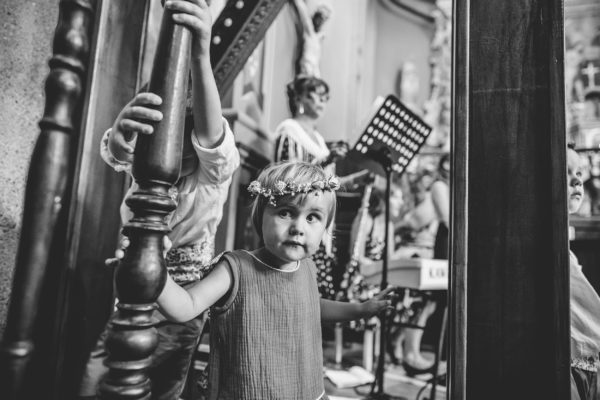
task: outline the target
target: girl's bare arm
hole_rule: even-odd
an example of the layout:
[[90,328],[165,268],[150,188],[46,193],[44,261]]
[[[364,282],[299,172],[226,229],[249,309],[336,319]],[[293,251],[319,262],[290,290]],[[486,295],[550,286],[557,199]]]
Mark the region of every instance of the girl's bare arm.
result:
[[370,317],[381,312],[387,308],[391,307],[392,301],[387,297],[397,288],[390,287],[381,292],[372,299],[361,303],[354,303],[344,302],[322,299],[320,300],[321,312],[321,322],[343,322]]
[[175,283],[169,275],[166,284],[157,301],[160,311],[170,320],[178,322],[184,322],[192,319],[199,315],[228,293],[232,282],[232,278],[230,270],[225,261],[219,261],[215,267],[206,277],[190,286],[185,289]]

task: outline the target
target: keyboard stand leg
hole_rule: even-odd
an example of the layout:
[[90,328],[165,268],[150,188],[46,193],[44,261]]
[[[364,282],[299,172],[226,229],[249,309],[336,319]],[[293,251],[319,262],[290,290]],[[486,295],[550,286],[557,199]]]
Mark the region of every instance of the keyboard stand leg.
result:
[[342,365],[343,347],[343,328],[341,323],[336,323],[334,328],[335,344],[335,363],[336,367],[341,369]]
[[368,321],[365,328],[363,339],[363,366],[366,370],[370,372],[374,372],[373,365],[374,356],[375,334],[375,326],[372,321]]
[[442,354],[444,342],[446,334],[447,318],[447,313],[448,309],[447,306],[444,309],[441,327],[440,330],[440,335],[435,351],[434,369],[433,371],[432,386],[430,396],[430,400],[436,400],[436,390],[438,378],[439,377],[438,372],[440,360]]

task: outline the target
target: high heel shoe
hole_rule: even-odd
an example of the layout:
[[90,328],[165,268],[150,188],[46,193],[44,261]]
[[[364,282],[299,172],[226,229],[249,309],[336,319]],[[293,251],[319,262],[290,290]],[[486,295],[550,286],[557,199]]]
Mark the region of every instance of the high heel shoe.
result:
[[[402,349],[404,337],[404,333],[403,330],[399,329],[390,333],[387,338],[386,349],[390,359],[393,365],[400,366],[403,358]],[[398,349],[401,354],[397,354]]]
[[410,377],[414,377],[418,375],[429,373],[433,374],[435,366],[435,363],[428,367],[423,369],[413,366],[409,364],[405,361],[403,361],[402,364],[403,367],[407,376]]

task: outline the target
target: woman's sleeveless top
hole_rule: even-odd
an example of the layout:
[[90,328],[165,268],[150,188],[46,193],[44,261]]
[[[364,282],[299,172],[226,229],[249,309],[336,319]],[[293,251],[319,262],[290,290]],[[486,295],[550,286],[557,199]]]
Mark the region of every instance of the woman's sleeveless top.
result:
[[239,250],[225,253],[223,257],[229,264],[233,279],[232,289],[225,300],[211,309],[210,326],[210,359],[209,363],[210,399],[261,400],[275,399],[282,400],[294,399],[303,400],[320,398],[324,392],[322,367],[323,363],[319,296],[316,285],[315,266],[311,260],[302,260],[294,271],[283,271],[275,269],[261,262],[248,252]]
[[275,134],[276,140],[275,161],[303,161],[311,163],[320,163],[326,159],[330,153],[326,143],[321,134],[315,131],[314,141],[299,123],[295,119],[291,118],[283,121],[277,126]]

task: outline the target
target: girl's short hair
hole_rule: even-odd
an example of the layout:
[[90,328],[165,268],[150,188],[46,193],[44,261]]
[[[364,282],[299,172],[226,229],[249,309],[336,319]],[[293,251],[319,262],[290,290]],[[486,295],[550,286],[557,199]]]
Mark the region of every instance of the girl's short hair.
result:
[[324,94],[329,94],[329,85],[323,80],[313,76],[303,75],[297,77],[286,86],[288,99],[288,105],[293,116],[297,115],[298,106],[296,101],[298,97],[316,90],[321,87],[324,89]]
[[[305,162],[289,161],[282,161],[270,165],[261,172],[256,180],[264,188],[275,188],[277,182],[282,181],[287,183],[292,182],[297,185],[302,185],[311,184],[317,181],[325,181],[330,178],[320,166]],[[261,240],[263,239],[262,225],[262,221],[265,208],[269,206],[270,198],[257,194],[253,202],[251,216],[254,227]],[[330,208],[327,220],[326,227],[328,228],[333,221],[336,212],[337,204],[335,193],[333,190],[322,190],[325,195],[329,194],[330,202]],[[298,197],[301,204],[311,192],[307,193],[299,193],[295,195],[286,195],[281,197]]]

